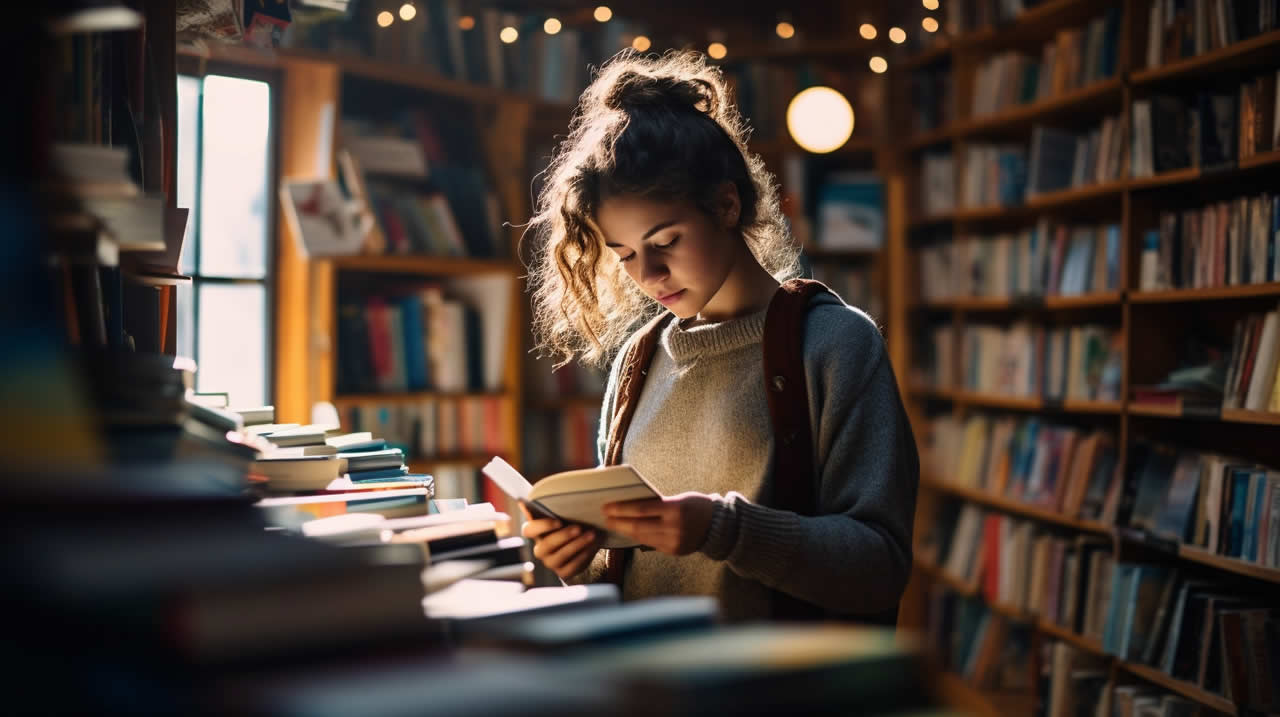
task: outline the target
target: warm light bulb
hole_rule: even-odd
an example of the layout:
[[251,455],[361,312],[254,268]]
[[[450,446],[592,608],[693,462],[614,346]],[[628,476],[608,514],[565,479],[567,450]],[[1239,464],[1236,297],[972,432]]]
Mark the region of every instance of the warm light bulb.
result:
[[785,22],[779,22],[776,27],[776,34],[783,39],[791,39],[795,34],[795,28],[791,23],[783,21]]
[[889,37],[892,42],[896,44],[902,44],[906,39],[906,33],[902,28],[894,27],[889,30]]
[[922,27],[926,32],[935,33],[939,28],[939,24],[933,17],[925,17],[922,21]]
[[717,60],[722,59],[727,55],[727,48],[723,43],[717,42],[713,42],[708,46],[707,53],[710,57]]
[[554,35],[560,32],[562,28],[562,23],[556,18],[552,17],[547,19],[544,23],[544,31],[550,35]]
[[637,35],[633,40],[631,44],[632,48],[639,52],[645,52],[651,47],[651,41],[645,35]]
[[885,72],[887,69],[887,62],[882,56],[873,56],[869,62],[870,69],[877,74]]
[[399,8],[399,15],[402,20],[409,21],[415,17],[417,12],[416,7],[411,3],[406,2]]
[[388,11],[382,11],[377,16],[376,20],[378,25],[383,28],[388,27],[394,22],[394,17],[392,13]]
[[464,31],[469,31],[475,28],[476,22],[475,17],[468,15],[459,16],[458,24],[459,28]]
[[810,152],[819,154],[834,151],[844,144],[852,134],[855,120],[853,109],[843,95],[830,87],[818,86],[803,90],[792,99],[787,109],[786,120],[789,133],[798,146]]
[[607,6],[602,5],[595,8],[594,15],[595,20],[602,23],[607,22],[611,19],[613,14],[611,9]]
[[510,44],[514,43],[518,39],[519,34],[516,28],[511,26],[506,26],[500,32],[500,39],[503,43]]
[[923,5],[925,9],[932,11],[937,10],[939,6],[938,0],[922,0]]
[[876,38],[877,32],[875,27],[869,23],[865,23],[860,26],[859,32],[864,39],[871,40]]

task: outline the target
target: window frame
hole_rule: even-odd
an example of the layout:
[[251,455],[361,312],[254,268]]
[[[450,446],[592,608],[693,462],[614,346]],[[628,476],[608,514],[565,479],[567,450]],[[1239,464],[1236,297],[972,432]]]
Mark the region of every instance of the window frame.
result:
[[[194,252],[194,269],[191,273],[191,359],[199,357],[200,288],[202,284],[229,286],[262,286],[264,290],[263,356],[264,398],[265,405],[275,404],[276,320],[277,279],[279,270],[278,234],[279,208],[276,200],[280,165],[278,130],[281,102],[282,77],[280,71],[270,68],[247,66],[179,54],[176,65],[175,87],[178,78],[185,76],[201,80],[211,75],[262,82],[269,86],[270,94],[269,108],[270,118],[267,134],[267,181],[264,271],[261,279],[202,274],[199,267],[200,233],[200,218],[204,208],[203,201],[195,201],[187,219],[190,230],[191,245],[182,247],[184,252]],[[201,121],[196,145],[195,194],[199,199],[202,191],[203,145],[203,125]],[[203,117],[204,92],[201,88],[197,112]],[[179,312],[175,312],[175,322],[184,318]],[[179,126],[175,115],[174,127]]]

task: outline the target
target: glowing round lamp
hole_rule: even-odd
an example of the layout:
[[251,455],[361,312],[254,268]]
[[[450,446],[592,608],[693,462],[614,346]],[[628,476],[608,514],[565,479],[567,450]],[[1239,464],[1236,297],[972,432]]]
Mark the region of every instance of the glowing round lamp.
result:
[[792,99],[786,113],[787,128],[792,138],[801,148],[816,154],[829,153],[844,145],[851,135],[854,127],[855,119],[852,107],[842,94],[830,87],[818,86],[803,90]]

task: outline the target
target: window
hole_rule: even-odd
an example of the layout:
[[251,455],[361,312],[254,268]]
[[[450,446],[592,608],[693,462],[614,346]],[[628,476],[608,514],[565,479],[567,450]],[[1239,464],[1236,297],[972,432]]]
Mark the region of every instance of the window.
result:
[[198,392],[227,392],[232,407],[270,404],[270,270],[272,263],[271,238],[273,232],[272,89],[268,82],[213,74],[202,77],[178,75],[177,170],[176,205],[190,209],[180,264],[181,270],[194,278],[191,285],[180,287],[177,298],[177,349],[179,354],[196,358]]

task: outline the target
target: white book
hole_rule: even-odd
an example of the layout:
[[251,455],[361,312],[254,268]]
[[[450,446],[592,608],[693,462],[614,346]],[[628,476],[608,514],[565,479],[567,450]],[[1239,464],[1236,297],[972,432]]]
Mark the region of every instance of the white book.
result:
[[1269,312],[1264,321],[1255,359],[1254,370],[1251,377],[1245,405],[1246,410],[1261,411],[1265,409],[1275,380],[1277,357],[1277,341],[1280,337],[1280,310]]

